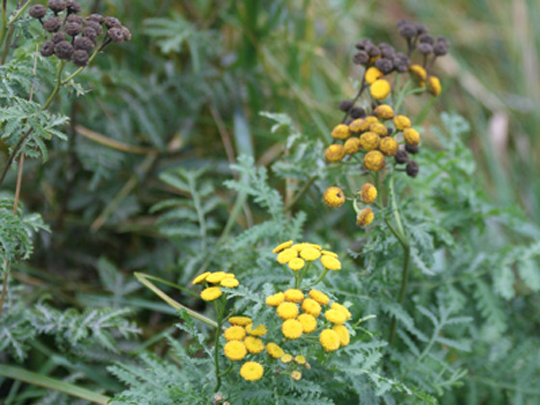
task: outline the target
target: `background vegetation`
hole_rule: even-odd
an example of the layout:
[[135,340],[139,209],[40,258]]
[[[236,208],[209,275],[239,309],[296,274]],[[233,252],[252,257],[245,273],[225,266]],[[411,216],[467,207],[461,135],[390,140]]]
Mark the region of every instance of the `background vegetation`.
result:
[[[460,138],[464,145],[452,143],[452,156],[469,166],[447,162],[455,181],[441,186],[440,201],[430,201],[433,183],[416,183],[414,191],[425,198],[409,207],[444,224],[463,250],[449,249],[453,269],[448,279],[438,274],[431,278],[417,265],[417,299],[436,304],[434,288],[451,295],[475,321],[467,335],[476,342],[470,356],[461,357],[456,367],[455,382],[451,375],[438,385],[420,375],[414,383],[444,403],[535,403],[539,395],[533,382],[538,380],[538,263],[535,259],[540,215],[540,141],[536,133],[540,124],[539,33],[540,3],[530,0],[501,1],[343,1],[319,0],[263,2],[255,1],[81,1],[84,8],[119,17],[133,33],[133,41],[110,50],[77,78],[87,95],[65,94],[53,111],[70,117],[70,125],[63,127],[69,141],[52,140],[46,165],[36,158],[26,163],[21,196],[25,211],[40,213],[52,232],[39,232],[31,259],[11,269],[8,328],[33,316],[19,337],[20,347],[2,347],[1,363],[22,361],[19,366],[112,395],[122,391],[123,385],[103,368],[114,360],[126,361],[147,349],[162,357],[169,350],[163,336],[186,337],[176,328],[177,314],[134,279],[133,271],[142,271],[184,286],[202,268],[216,268],[229,252],[233,236],[269,219],[267,213],[245,197],[251,190],[223,187],[223,181],[234,179],[245,186],[254,173],[234,172],[228,167],[241,155],[250,156],[258,167],[270,167],[287,153],[287,129],[272,131],[273,121],[259,112],[287,113],[311,149],[318,140],[328,142],[331,129],[342,116],[335,106],[343,99],[354,95],[359,73],[350,62],[356,41],[365,37],[397,44],[401,42],[392,27],[399,18],[410,18],[451,39],[451,52],[437,66],[444,87],[442,98],[409,100],[407,108],[424,129],[423,141],[429,150],[422,171],[436,173],[437,152],[450,145],[441,133]],[[268,183],[283,195],[283,212],[306,212],[306,233],[313,242],[324,241],[340,251],[358,252],[367,235],[359,234],[350,212],[321,212],[320,198],[326,182],[315,183],[299,202],[293,196],[310,179],[308,155],[296,173],[291,167],[275,166]],[[0,396],[7,404],[72,402],[67,396],[5,379],[0,381]],[[29,64],[36,46],[31,37],[18,39],[11,61]],[[258,253],[237,240],[237,260],[245,262],[245,275]],[[54,77],[44,64],[35,97],[45,97]],[[15,188],[16,170],[11,170],[0,192],[11,196]],[[70,307],[63,329],[45,321],[60,318],[60,310]],[[440,116],[443,110],[464,117],[471,130],[459,130],[467,124]],[[267,249],[277,241],[270,234],[254,238]],[[397,376],[408,359],[404,354],[389,373]],[[365,293],[376,294],[378,286],[364,286]],[[204,311],[203,303],[193,300],[190,307]],[[114,323],[106,324],[110,311],[117,311]],[[444,245],[435,235],[434,251]],[[364,262],[350,258],[350,263],[364,268]],[[478,365],[488,357],[492,368]],[[469,307],[465,296],[478,303]],[[372,313],[384,310],[366,305]],[[139,338],[123,339],[139,331]]]

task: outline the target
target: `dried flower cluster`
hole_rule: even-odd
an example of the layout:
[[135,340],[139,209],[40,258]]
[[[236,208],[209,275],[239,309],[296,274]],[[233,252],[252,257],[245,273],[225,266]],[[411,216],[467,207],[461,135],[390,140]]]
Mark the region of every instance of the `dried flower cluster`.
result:
[[131,33],[116,17],[104,17],[99,14],[92,14],[86,18],[80,17],[81,6],[75,1],[49,0],[46,7],[42,5],[33,5],[29,10],[29,15],[40,22],[44,30],[51,37],[42,44],[40,51],[42,56],[49,57],[54,55],[62,60],[71,61],[78,67],[83,67],[87,65],[93,54],[100,51],[111,42],[120,43],[131,40]]

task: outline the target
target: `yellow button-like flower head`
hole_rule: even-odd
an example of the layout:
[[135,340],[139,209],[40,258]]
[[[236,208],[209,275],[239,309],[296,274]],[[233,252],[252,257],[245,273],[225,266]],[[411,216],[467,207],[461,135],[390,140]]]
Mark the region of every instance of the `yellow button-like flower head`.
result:
[[301,355],[296,355],[294,359],[294,360],[297,364],[302,365],[306,364],[306,360],[305,356]]
[[379,147],[380,141],[380,139],[379,135],[373,132],[366,132],[362,134],[360,138],[360,142],[363,148],[367,151],[371,151],[375,150]]
[[399,115],[395,116],[393,121],[395,126],[397,130],[401,131],[407,128],[411,127],[411,122],[409,118],[407,116],[403,115]]
[[246,332],[244,328],[240,326],[234,326],[227,328],[224,333],[224,336],[227,341],[241,341],[246,336]]
[[[330,298],[325,294],[317,290],[313,289],[311,290],[310,290],[308,294],[310,298],[311,298],[317,302],[322,305],[328,305]],[[335,258],[337,259],[337,254]]]
[[291,240],[287,241],[280,244],[278,246],[274,248],[272,252],[276,254],[292,246],[293,245],[293,241]]
[[364,227],[370,225],[374,219],[374,215],[373,210],[369,207],[367,207],[360,212],[357,217],[357,225],[361,227]]
[[269,355],[275,359],[279,359],[285,354],[281,347],[274,343],[269,343],[266,345],[266,349]]
[[398,152],[399,151],[399,147],[398,143],[394,138],[390,137],[386,137],[381,140],[380,147],[380,149],[383,154],[387,156],[395,156]]
[[347,320],[351,318],[352,316],[352,315],[348,309],[344,306],[336,302],[335,302],[331,304],[331,308],[337,310],[341,312],[345,315],[346,319]]
[[364,164],[367,170],[376,172],[382,170],[385,166],[386,161],[384,156],[381,152],[376,150],[369,151],[364,157]]
[[377,100],[381,100],[387,98],[391,91],[391,87],[389,83],[385,80],[383,79],[378,79],[380,80],[376,80],[372,85],[371,83],[370,91],[370,95]]
[[320,304],[318,302],[311,298],[307,298],[302,301],[301,307],[304,312],[309,314],[315,317],[319,316],[320,313],[322,309]]
[[210,287],[203,290],[200,295],[203,300],[206,301],[213,301],[218,298],[222,295],[222,290],[218,287]]
[[285,291],[285,300],[291,302],[297,303],[301,302],[304,298],[304,294],[301,290],[297,289],[289,289]]
[[227,277],[220,282],[220,286],[228,288],[235,288],[239,285],[239,281],[235,278]]
[[341,262],[337,258],[327,255],[323,255],[321,258],[321,262],[324,267],[330,270],[341,270],[342,266],[341,267]]
[[285,264],[297,257],[298,257],[298,253],[295,249],[289,248],[287,248],[278,254],[277,259],[277,261],[281,264]]
[[221,272],[216,272],[211,274],[206,277],[206,281],[213,284],[217,284],[227,277],[227,273],[220,271]]
[[406,142],[411,145],[416,146],[420,143],[420,136],[418,132],[415,129],[411,128],[407,128],[403,130],[404,137]]
[[252,336],[247,336],[244,340],[244,344],[248,352],[252,354],[257,354],[262,352],[265,348],[264,344],[262,340],[256,337]]
[[195,278],[192,283],[194,284],[198,284],[206,280],[206,278],[212,273],[210,272],[205,272],[195,277]]
[[297,318],[298,322],[302,325],[303,333],[311,333],[316,330],[317,326],[317,322],[315,318],[311,315],[307,313],[306,313],[299,315]]
[[284,293],[280,292],[277,293],[267,297],[266,300],[266,304],[273,307],[277,307],[279,305],[284,301],[285,297]]
[[336,332],[339,337],[340,342],[340,346],[343,347],[347,346],[350,342],[350,336],[349,332],[345,326],[340,324],[341,325],[335,325],[332,329]]
[[426,71],[422,66],[417,64],[414,64],[409,66],[409,72],[421,81],[425,81],[427,75]]
[[361,143],[359,138],[357,137],[351,137],[345,142],[344,147],[345,154],[352,155],[359,151],[361,147]]
[[373,132],[382,137],[386,137],[388,135],[388,131],[387,127],[383,124],[379,122],[371,125],[369,129],[371,133],[372,132]]
[[377,191],[376,187],[372,184],[371,183],[367,183],[362,186],[360,194],[361,194],[361,199],[364,204],[372,204],[376,199],[378,194]]
[[349,128],[350,132],[356,134],[360,132],[364,126],[364,119],[359,118],[354,120],[349,124]]
[[320,337],[320,342],[323,348],[328,352],[337,350],[340,346],[340,339],[338,335],[334,330],[330,329],[326,329],[321,332]]
[[334,252],[326,250],[322,250],[321,253],[324,255],[328,255],[333,257],[338,258],[338,255]]
[[309,248],[303,249],[300,253],[300,255],[304,260],[309,261],[314,261],[318,259],[321,255],[321,251],[317,249],[312,247],[307,247]]
[[338,162],[342,160],[345,156],[345,150],[343,146],[339,144],[332,144],[326,149],[325,154],[325,158],[330,162]]
[[439,78],[435,76],[430,76],[428,80],[428,89],[433,96],[438,96],[441,92],[442,91],[442,87]]
[[285,320],[290,319],[295,319],[298,314],[299,310],[297,305],[291,302],[284,302],[278,306],[277,309],[277,313],[280,318]]
[[375,67],[371,67],[366,70],[365,75],[365,80],[367,84],[371,84],[373,83],[380,78],[384,76],[384,73],[377,68]]
[[303,332],[303,327],[301,323],[297,320],[295,319],[289,319],[285,321],[284,321],[282,325],[282,332],[285,337],[289,339],[296,339],[302,336]]
[[289,354],[284,354],[280,359],[282,363],[287,364],[292,362],[293,360],[293,356]]
[[263,336],[268,332],[266,326],[262,324],[258,325],[257,327],[253,329],[253,324],[248,324],[250,325],[246,325],[245,329],[250,335],[257,336]]
[[264,373],[264,369],[262,365],[257,362],[250,361],[243,364],[240,370],[240,374],[245,380],[250,381],[256,381],[262,378]]
[[293,258],[288,264],[289,268],[294,271],[296,271],[300,270],[304,267],[305,263],[305,262],[303,259],[299,258]]
[[331,136],[336,139],[343,140],[348,138],[351,134],[349,128],[349,126],[344,124],[338,124],[333,130]]
[[225,344],[224,348],[224,352],[225,356],[231,360],[236,361],[241,360],[247,355],[247,351],[246,347],[243,342],[237,341],[230,341]]
[[302,377],[302,373],[300,371],[296,370],[293,370],[291,374],[291,378],[296,381],[300,381]]
[[329,207],[334,208],[340,207],[344,204],[345,200],[345,194],[340,188],[336,187],[329,187],[325,192],[323,196],[323,200],[325,204]]
[[391,106],[384,104],[380,104],[382,105],[377,106],[375,110],[375,112],[379,118],[385,120],[393,118],[394,114],[394,112]]
[[251,318],[244,316],[234,316],[228,319],[228,320],[231,325],[245,326],[253,322]]
[[330,322],[336,324],[343,324],[346,320],[346,315],[342,312],[335,309],[330,309],[325,312],[325,318]]

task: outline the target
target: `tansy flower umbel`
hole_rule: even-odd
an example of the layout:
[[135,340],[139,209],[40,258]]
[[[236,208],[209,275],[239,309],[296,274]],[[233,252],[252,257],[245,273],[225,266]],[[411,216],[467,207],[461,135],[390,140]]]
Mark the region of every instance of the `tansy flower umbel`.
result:
[[230,341],[225,344],[224,349],[225,356],[231,360],[236,361],[241,360],[247,355],[247,351],[246,347],[243,342],[237,341]]
[[247,336],[243,342],[248,352],[252,354],[257,354],[261,353],[264,349],[265,348],[264,344],[262,340],[256,337],[252,336]]
[[243,364],[240,370],[240,374],[245,380],[250,381],[256,381],[262,378],[264,371],[263,366],[256,362],[250,361]]
[[293,303],[289,302],[284,302],[278,306],[276,311],[278,315],[280,318],[285,320],[290,319],[295,319],[298,314],[299,310],[297,305]]
[[253,329],[253,324],[248,324],[250,325],[246,325],[245,329],[250,335],[257,336],[263,336],[267,333],[267,329],[265,325],[261,324],[257,326],[257,327]]
[[325,192],[323,196],[323,200],[325,204],[329,207],[333,208],[340,207],[344,204],[345,200],[345,196],[343,192],[340,188],[336,187],[329,187]]
[[361,195],[361,199],[364,204],[371,204],[376,200],[377,196],[377,191],[376,187],[372,184],[371,183],[367,183],[362,186],[360,194]]
[[307,298],[302,301],[301,307],[304,312],[309,314],[315,317],[319,316],[320,313],[322,309],[320,304],[318,302],[311,298]]
[[289,339],[296,339],[302,336],[303,332],[303,327],[301,323],[297,320],[295,319],[289,319],[285,321],[284,321],[282,325],[282,332],[285,337]]
[[345,154],[352,155],[359,151],[361,147],[361,143],[359,138],[357,137],[351,137],[345,142],[344,147]]
[[386,137],[381,140],[380,147],[380,149],[383,154],[387,156],[395,156],[398,152],[399,151],[399,147],[398,143],[394,138],[390,137]]
[[350,131],[348,126],[344,124],[338,124],[333,130],[331,136],[336,139],[342,140],[347,139],[350,135]]
[[227,341],[241,341],[246,336],[246,332],[244,328],[239,326],[234,326],[227,328],[224,333],[224,336]]
[[345,315],[346,319],[347,320],[351,318],[352,316],[352,315],[348,309],[344,306],[336,302],[335,302],[331,304],[331,308],[337,310],[341,312]]
[[303,259],[299,258],[293,258],[288,264],[289,268],[294,271],[296,271],[300,270],[304,267],[305,263],[305,262]]
[[285,291],[285,300],[291,302],[297,303],[301,302],[304,298],[304,294],[301,290],[297,289],[289,289]]
[[321,262],[323,266],[327,269],[332,270],[341,270],[341,263],[337,258],[327,255],[323,255],[321,258]]
[[305,313],[300,315],[297,317],[298,323],[299,321],[302,326],[303,330],[303,333],[307,333],[305,334],[311,333],[316,330],[317,326],[317,322],[315,318],[311,315],[307,313]]
[[409,118],[403,115],[399,115],[395,116],[393,121],[395,126],[397,130],[401,131],[411,126],[411,122]]
[[404,137],[406,142],[411,145],[416,146],[419,144],[420,140],[420,136],[418,132],[415,129],[411,128],[407,128],[403,130]]
[[389,119],[393,118],[394,114],[394,112],[391,106],[384,104],[380,104],[382,105],[377,106],[375,110],[375,112],[379,118],[386,120]]
[[297,257],[298,257],[298,253],[295,249],[289,248],[287,248],[278,254],[277,259],[277,261],[281,264],[285,264]]
[[222,295],[222,291],[217,287],[210,287],[205,289],[200,293],[200,297],[205,301],[212,301],[218,298]]
[[374,215],[373,210],[369,207],[367,207],[360,212],[357,217],[357,225],[362,227],[370,225],[374,219]]
[[285,354],[281,347],[274,343],[269,343],[266,345],[266,349],[269,355],[275,359],[279,359]]
[[385,166],[385,158],[381,151],[373,150],[369,152],[364,156],[364,165],[368,170],[376,172],[382,170]]
[[228,319],[228,320],[231,325],[245,326],[253,322],[251,318],[244,316],[234,316]]
[[378,79],[380,80],[376,80],[371,86],[370,89],[370,93],[374,99],[379,100],[385,99],[389,95],[391,91],[391,87],[389,83],[385,80],[383,79]]
[[361,146],[367,151],[371,151],[375,150],[379,147],[380,139],[379,135],[373,132],[366,132],[361,135],[360,140]]
[[320,342],[323,348],[328,352],[337,350],[340,346],[340,339],[338,334],[334,330],[326,329],[321,332],[320,337]]
[[266,304],[270,306],[276,307],[282,303],[284,301],[285,297],[284,293],[280,292],[277,293],[267,297],[266,300]]
[[[327,295],[317,290],[313,289],[311,290],[310,290],[308,294],[310,298],[314,299],[317,302],[322,305],[326,305],[329,303],[330,299]],[[337,259],[337,254],[336,257]]]
[[334,325],[332,329],[336,332],[339,337],[340,342],[340,346],[343,347],[347,346],[350,342],[350,336],[349,332],[345,326],[341,324],[337,324],[339,325]]
[[325,154],[325,158],[330,162],[338,162],[342,160],[345,156],[345,150],[343,146],[339,144],[332,144],[326,149]]
[[305,260],[310,262],[313,261],[317,260],[321,255],[321,251],[317,249],[312,247],[307,247],[309,248],[304,249],[300,252],[300,256]]
[[335,309],[330,309],[325,312],[325,318],[330,322],[336,324],[341,324],[345,323],[346,319],[346,315],[340,311],[339,311]]
[[293,245],[293,241],[291,240],[288,241],[280,244],[275,248],[274,248],[272,252],[275,254],[276,254],[292,246]]
[[195,285],[196,284],[198,284],[206,280],[206,278],[212,273],[210,272],[205,272],[195,277],[195,278],[192,283]]

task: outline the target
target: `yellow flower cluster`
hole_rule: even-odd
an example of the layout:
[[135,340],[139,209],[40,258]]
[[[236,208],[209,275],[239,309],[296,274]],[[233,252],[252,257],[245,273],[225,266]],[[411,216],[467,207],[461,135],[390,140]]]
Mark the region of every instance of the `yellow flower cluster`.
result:
[[[346,307],[336,302],[330,303],[330,298],[320,291],[312,289],[306,294],[298,289],[288,289],[288,290],[271,295],[266,298],[266,304],[276,308],[276,313],[283,321],[281,330],[283,337],[292,341],[300,338],[305,334],[310,334],[316,332],[318,328],[322,328],[318,339],[325,351],[334,351],[349,344],[350,338],[345,322],[351,318],[351,313]],[[273,358],[280,358],[284,362],[289,357],[275,344],[268,344],[267,351]],[[320,316],[324,312],[324,321]]]
[[[268,331],[265,325],[261,324],[254,328],[252,319],[244,316],[235,316],[228,319],[231,326],[224,331],[224,336],[227,342],[223,348],[225,356],[232,361],[240,361],[250,354],[258,354],[264,351],[265,346],[260,337],[266,335]],[[253,361],[247,361],[242,366],[240,370],[240,374],[246,381],[255,381],[263,377],[264,369],[260,363]]]
[[[366,169],[370,171],[377,172],[383,169],[386,164],[386,158],[394,156],[399,152],[399,143],[389,131],[384,122],[391,119],[395,116],[392,107],[386,104],[380,104],[374,111],[375,115],[371,115],[364,118],[359,118],[352,121],[348,124],[340,124],[336,126],[332,132],[332,136],[336,141],[343,141],[343,144],[337,143],[332,144],[326,149],[325,154],[326,159],[330,162],[338,162],[342,160],[347,156],[352,156],[358,153],[363,153],[363,162]],[[325,203],[330,206],[339,206],[341,199],[336,198],[335,190],[324,199]],[[383,80],[377,80],[372,84],[372,88],[379,82],[386,82]]]
[[416,81],[418,87],[426,87],[427,83],[427,89],[432,95],[437,96],[441,93],[442,87],[439,78],[433,75],[428,75],[428,74],[423,66],[417,64],[409,65],[409,71],[411,75]]
[[323,267],[328,270],[341,270],[342,267],[337,254],[322,249],[320,245],[304,242],[295,244],[292,240],[279,244],[273,251],[277,256],[276,260],[281,264],[287,264],[290,269],[296,272],[304,269],[307,263],[313,262],[319,259]]
[[239,284],[239,282],[234,274],[221,271],[216,272],[205,272],[197,276],[192,282],[194,284],[204,284],[206,288],[201,291],[200,296],[204,301],[213,301],[222,296],[223,292],[220,287],[231,288],[236,288]]

